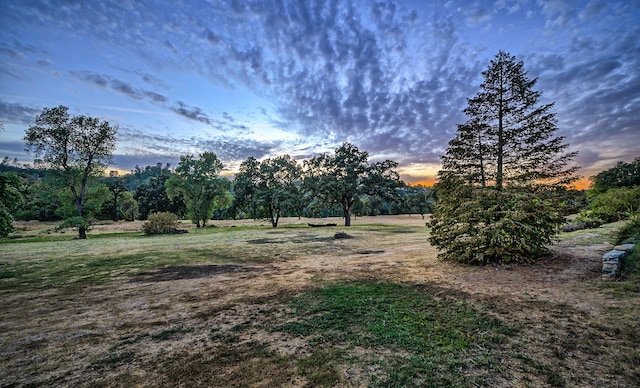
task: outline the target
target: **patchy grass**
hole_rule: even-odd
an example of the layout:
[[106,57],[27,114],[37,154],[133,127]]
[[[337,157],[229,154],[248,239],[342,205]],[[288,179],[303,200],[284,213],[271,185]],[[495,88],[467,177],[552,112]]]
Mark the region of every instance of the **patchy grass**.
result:
[[[56,236],[42,236],[47,241],[33,242],[24,239],[0,245],[0,308],[3,314],[0,336],[0,375],[3,386],[204,386],[315,386],[604,386],[637,387],[640,381],[640,294],[630,281],[603,282],[597,269],[599,258],[589,255],[612,244],[618,225],[609,225],[586,232],[563,233],[556,255],[531,266],[465,267],[436,261],[436,250],[425,241],[428,232],[419,216],[392,225],[388,221],[333,228],[278,227],[243,225],[233,228],[226,224],[171,236],[141,236],[139,232],[101,234],[96,239],[56,241]],[[334,233],[345,230],[354,238],[336,241]]]
[[606,224],[594,229],[587,229],[570,232],[562,233],[559,235],[560,241],[570,240],[572,244],[579,246],[584,246],[609,243],[610,244],[615,242],[618,231],[625,223],[625,221],[619,221],[614,223]]
[[[381,386],[425,386],[437,385],[458,386],[487,383],[487,377],[496,372],[499,363],[499,354],[493,348],[514,333],[514,329],[483,312],[481,308],[466,302],[434,295],[432,288],[390,283],[357,282],[333,284],[297,296],[291,300],[293,321],[272,329],[286,332],[295,337],[302,337],[315,346],[313,353],[300,361],[301,368],[313,376],[313,385],[332,386],[342,380],[337,372],[341,364],[359,364],[360,369],[370,368],[379,371],[369,383]],[[358,348],[362,355],[354,358],[352,352]]]

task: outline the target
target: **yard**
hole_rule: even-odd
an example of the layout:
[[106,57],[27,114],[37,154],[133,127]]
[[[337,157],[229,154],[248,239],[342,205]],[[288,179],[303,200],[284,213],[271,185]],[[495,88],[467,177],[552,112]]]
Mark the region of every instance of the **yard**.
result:
[[[144,236],[138,222],[95,226],[87,240],[73,240],[74,233],[49,232],[50,224],[19,224],[21,238],[0,242],[0,386],[439,386],[640,386],[640,285],[627,281],[601,281],[601,255],[612,247],[613,235],[621,223],[564,234],[549,257],[531,266],[509,265],[470,267],[441,262],[427,240],[428,230],[420,215],[359,217],[349,229],[340,226],[341,219],[327,219],[322,222],[338,222],[338,227],[308,228],[306,219],[283,219],[277,230],[259,222],[212,221],[213,226],[199,230],[185,224],[190,233],[165,236]],[[334,239],[335,232],[345,231],[352,238]]]

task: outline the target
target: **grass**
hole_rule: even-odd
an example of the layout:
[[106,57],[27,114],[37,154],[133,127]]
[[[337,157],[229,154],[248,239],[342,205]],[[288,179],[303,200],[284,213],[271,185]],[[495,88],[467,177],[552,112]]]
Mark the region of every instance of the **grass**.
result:
[[[629,280],[604,284],[597,273],[580,273],[581,279],[554,280],[555,272],[530,276],[545,267],[486,268],[453,266],[435,261],[435,252],[425,241],[428,232],[424,227],[384,224],[329,228],[248,226],[207,228],[181,235],[147,236],[136,233],[92,235],[85,241],[42,236],[42,242],[19,238],[0,246],[0,308],[3,312],[0,360],[1,386],[386,386],[637,386],[640,381],[640,298]],[[612,243],[619,224],[590,231],[568,233],[561,236],[563,246]],[[493,282],[508,279],[518,284],[509,291],[492,289]],[[333,240],[333,233],[345,230],[355,238],[346,240]],[[605,298],[606,303],[590,305],[592,298]],[[573,300],[562,291],[578,295]]]
[[[13,244],[0,244],[0,291],[39,290],[59,287],[96,285],[113,279],[133,276],[168,267],[175,268],[178,273],[182,267],[207,263],[222,264],[233,262],[239,265],[260,264],[288,260],[304,249],[319,250],[314,245],[317,238],[300,239],[296,228],[284,228],[270,238],[279,248],[252,246],[253,236],[264,236],[264,227],[240,227],[236,228],[208,228],[184,235],[148,236],[137,233],[124,234],[106,234],[85,240],[60,240],[58,236],[45,237],[37,239],[13,240]],[[281,245],[297,239],[306,247],[296,246],[296,253],[290,248]],[[325,246],[333,240],[322,237]]]
[[[483,380],[500,361],[493,347],[504,342],[506,337],[514,333],[514,329],[484,313],[481,308],[457,300],[432,296],[432,288],[392,283],[366,282],[329,284],[329,285],[297,296],[290,301],[294,321],[274,328],[296,337],[305,337],[316,349],[308,358],[301,360],[302,368],[322,378],[312,385],[331,386],[339,381],[336,363],[360,363],[381,372],[372,383],[381,386],[428,386],[437,385],[460,386],[473,384],[483,384]],[[365,349],[365,356],[355,360],[348,355],[354,348]]]

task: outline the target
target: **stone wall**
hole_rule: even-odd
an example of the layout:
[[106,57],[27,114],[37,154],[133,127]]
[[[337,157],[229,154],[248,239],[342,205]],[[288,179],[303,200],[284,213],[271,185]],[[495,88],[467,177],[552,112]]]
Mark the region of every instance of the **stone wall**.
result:
[[618,277],[620,274],[623,260],[626,256],[630,254],[634,247],[634,244],[623,244],[614,247],[614,250],[608,252],[603,255],[602,264],[602,273],[603,279],[610,279]]

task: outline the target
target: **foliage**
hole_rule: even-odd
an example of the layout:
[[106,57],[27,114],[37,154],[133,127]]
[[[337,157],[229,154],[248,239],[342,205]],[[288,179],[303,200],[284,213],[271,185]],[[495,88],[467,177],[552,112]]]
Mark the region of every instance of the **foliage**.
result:
[[640,157],[637,157],[633,162],[627,163],[620,161],[612,168],[601,172],[590,178],[592,182],[592,190],[596,193],[602,193],[610,189],[628,187],[640,186]]
[[143,184],[149,184],[153,178],[157,179],[163,175],[167,178],[171,175],[170,164],[168,163],[164,165],[162,163],[158,163],[154,166],[146,166],[143,168],[137,165],[135,167],[130,173],[118,178],[123,182],[127,190],[135,192],[138,187]]
[[14,173],[0,173],[0,237],[5,237],[14,230],[12,223],[13,223],[13,217],[10,212],[10,211],[18,208],[23,202],[23,198],[20,192],[20,188],[22,185],[19,177]]
[[[87,185],[90,177],[101,175],[110,161],[116,142],[116,128],[110,126],[108,122],[86,116],[70,116],[67,107],[63,106],[52,108],[45,108],[35,119],[35,124],[27,129],[24,140],[28,149],[34,151],[37,163],[45,165],[57,174],[61,186],[69,188],[72,194],[78,217],[85,217],[84,207],[86,198]],[[78,227],[79,238],[86,238],[86,230],[82,227]]]
[[554,205],[534,192],[507,190],[498,190],[493,187],[474,187],[461,184],[455,189],[442,192],[448,198],[453,198],[457,200],[440,200],[436,205],[436,210],[432,217],[430,242],[436,246],[447,248],[438,256],[443,259],[471,264],[484,264],[497,261],[508,262],[529,262],[542,255],[546,252],[545,246],[553,241],[555,226],[563,221],[563,217],[554,209]]
[[158,213],[154,213],[149,216],[147,221],[143,225],[143,232],[146,234],[169,234],[173,233],[176,229],[178,225],[178,217],[174,214],[167,212],[162,212]]
[[603,193],[597,195],[592,201],[589,211],[585,212],[584,216],[591,218],[599,219],[605,222],[612,222],[620,220],[629,219],[634,220],[640,218],[640,185],[633,188],[624,187],[611,189]]
[[640,291],[640,219],[636,219],[629,222],[619,229],[616,240],[616,244],[635,244],[634,248],[628,256],[624,260],[622,264],[622,270],[623,278],[629,282],[628,287],[636,292],[636,293]]
[[111,194],[113,202],[112,213],[114,222],[119,220],[119,214],[120,210],[118,206],[118,200],[127,190],[122,180],[121,180],[116,177],[108,177],[104,182],[107,188]]
[[15,214],[16,218],[22,220],[55,221],[62,219],[59,209],[62,207],[62,192],[65,188],[61,188],[45,175],[44,179],[33,182],[25,187],[23,194],[25,200],[23,205]]
[[[110,196],[109,191],[105,185],[100,183],[97,178],[92,178],[88,180],[87,189],[85,195],[85,202],[83,208],[84,218],[90,219],[99,217],[103,208],[104,202],[109,202]],[[72,193],[68,190],[58,189],[54,190],[54,195],[56,195],[60,205],[54,212],[56,219],[63,219],[77,216],[77,208]]]
[[640,245],[640,219],[636,219],[627,223],[626,225],[619,229],[617,239],[617,244],[622,244],[631,243]]
[[192,155],[182,156],[174,174],[166,181],[167,193],[171,197],[183,196],[187,206],[189,217],[198,228],[206,226],[207,221],[211,218],[215,209],[223,208],[229,205],[231,201],[230,186],[229,180],[218,176],[223,167],[222,163],[213,152],[206,152],[199,155],[199,159],[195,159]]
[[470,100],[464,112],[470,119],[459,126],[442,159],[443,167],[439,172],[438,196],[439,200],[431,222],[432,230],[430,242],[443,251],[440,258],[467,263],[510,262],[515,261],[528,262],[545,253],[545,245],[552,241],[557,224],[564,222],[561,213],[565,207],[562,197],[566,186],[578,178],[574,176],[577,167],[568,168],[567,164],[577,154],[564,152],[568,146],[562,137],[553,137],[557,128],[553,104],[538,105],[541,94],[533,89],[538,80],[528,78],[523,63],[507,53],[500,51],[482,74],[484,78],[480,92]]
[[304,162],[305,170],[304,187],[316,197],[327,203],[337,203],[341,205],[345,221],[345,226],[350,226],[352,208],[361,195],[378,196],[384,198],[391,198],[395,193],[395,189],[402,185],[397,172],[392,169],[397,167],[397,163],[389,160],[368,164],[368,152],[359,150],[356,146],[349,143],[345,143],[336,149],[334,156],[323,154]]
[[170,212],[176,214],[180,219],[187,214],[187,206],[184,201],[184,196],[180,194],[172,198],[167,195],[166,186],[166,182],[173,174],[168,170],[159,170],[158,174],[149,178],[149,182],[140,184],[135,190],[134,197],[137,201],[138,209],[138,218],[144,220],[148,218],[149,214],[156,212]]
[[302,170],[295,160],[291,159],[289,155],[269,159],[259,162],[251,156],[241,164],[239,172],[235,175],[234,184],[234,200],[233,209],[242,210],[255,219],[269,219],[273,227],[277,227],[281,213],[298,211],[298,215],[306,206],[305,199],[306,197],[301,187]]
[[137,213],[138,213],[138,204],[134,197],[132,192],[126,190],[122,195],[120,202],[120,210],[119,208],[121,218],[127,221],[134,221]]
[[74,216],[76,217],[70,217],[64,220],[61,224],[56,227],[57,230],[62,230],[68,228],[82,228],[87,231],[90,231],[91,223],[84,217]]

